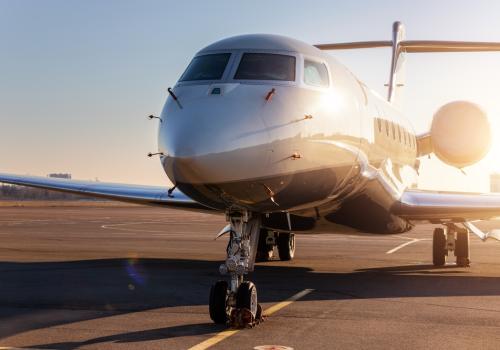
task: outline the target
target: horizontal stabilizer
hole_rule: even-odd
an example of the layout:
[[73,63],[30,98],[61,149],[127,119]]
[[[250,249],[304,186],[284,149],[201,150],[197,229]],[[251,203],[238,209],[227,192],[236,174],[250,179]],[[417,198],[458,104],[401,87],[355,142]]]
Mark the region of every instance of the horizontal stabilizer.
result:
[[341,50],[358,49],[375,48],[388,47],[392,47],[393,45],[392,41],[365,41],[363,42],[349,42],[341,43],[325,44],[321,44],[315,45],[318,49],[323,50]]
[[478,42],[456,41],[417,41],[404,41],[400,43],[401,51],[409,53],[424,53],[447,52],[477,52],[500,51],[500,42]]
[[[407,40],[403,41],[400,41],[398,47],[400,52],[413,53],[426,53],[449,52],[477,52],[500,51],[500,42],[481,42],[459,41],[446,41],[424,40]],[[393,47],[393,41],[363,41],[361,42],[351,42],[324,44],[314,45],[321,50],[340,50],[361,49],[372,48]]]
[[393,27],[392,40],[386,41],[366,41],[354,42],[334,43],[318,44],[314,46],[321,50],[345,50],[356,49],[379,48],[392,48],[392,53],[391,66],[388,87],[388,101],[393,102],[395,98],[396,88],[403,85],[396,81],[402,70],[404,59],[401,57],[406,53],[432,53],[455,52],[477,52],[500,51],[500,42],[482,42],[460,41],[413,40],[405,40],[405,28],[401,22],[394,22]]

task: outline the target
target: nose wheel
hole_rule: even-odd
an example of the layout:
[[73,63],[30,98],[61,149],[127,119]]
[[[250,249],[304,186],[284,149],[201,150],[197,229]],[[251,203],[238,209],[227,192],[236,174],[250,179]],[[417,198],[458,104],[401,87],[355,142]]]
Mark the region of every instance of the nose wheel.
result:
[[226,281],[218,281],[211,287],[209,301],[209,310],[210,316],[214,323],[219,324],[226,324],[229,315],[228,302],[229,293],[228,289],[228,285]]
[[215,323],[228,325],[235,328],[245,328],[252,327],[259,323],[262,319],[262,309],[258,303],[257,288],[252,282],[243,280],[246,274],[253,271],[259,238],[260,226],[260,217],[252,218],[250,212],[242,212],[238,213],[231,213],[227,215],[231,227],[230,234],[230,239],[226,250],[227,256],[225,263],[220,265],[219,270],[223,275],[229,275],[230,279],[229,284],[225,281],[219,281],[213,285],[210,292],[209,305],[210,317]]

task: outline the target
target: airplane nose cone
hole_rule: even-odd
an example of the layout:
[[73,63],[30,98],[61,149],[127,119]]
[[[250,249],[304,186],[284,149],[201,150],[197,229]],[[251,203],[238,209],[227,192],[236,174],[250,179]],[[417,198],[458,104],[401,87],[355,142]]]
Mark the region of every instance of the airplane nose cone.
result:
[[[189,86],[189,94],[180,88],[178,95],[183,107],[167,102],[162,115],[159,138],[159,150],[165,154],[162,158],[164,168],[171,181],[185,194],[206,205],[220,209],[231,207],[244,207],[251,210],[264,212],[288,210],[312,202],[327,201],[328,197],[343,178],[333,165],[322,163],[326,155],[323,149],[318,149],[318,143],[309,143],[304,140],[302,119],[297,119],[297,110],[292,108],[295,95],[292,89],[288,98],[283,87],[270,103],[264,99],[270,87],[255,85],[238,87],[217,97],[207,95],[207,86]],[[342,162],[341,167],[349,165]],[[327,154],[335,156],[336,152]]]
[[200,128],[191,126],[182,131],[172,132],[171,146],[163,159],[163,164],[166,172],[171,181],[183,192],[194,199],[213,207],[223,209],[229,204],[239,204],[243,202],[247,205],[269,199],[264,187],[259,187],[258,191],[253,190],[255,179],[265,177],[269,167],[269,157],[270,153],[267,139],[260,139],[263,135],[250,136],[241,138],[234,129],[220,123],[217,128],[203,124]]
[[261,140],[255,139],[251,142],[247,140],[238,140],[233,129],[229,131],[226,126],[221,125],[216,129],[203,124],[200,128],[190,126],[185,130],[175,132],[170,141],[171,145],[165,153],[164,162],[167,167],[167,174],[174,183],[182,183],[212,185],[258,176],[259,170],[267,169],[268,161],[268,144],[267,139]]
[[165,155],[162,159],[164,168],[169,178],[183,192],[202,203],[221,206],[228,202],[236,203],[242,200],[249,203],[253,201],[254,194],[251,189],[237,185],[243,183],[249,184],[255,179],[264,177],[268,175],[271,156],[275,148],[270,146],[269,133],[259,114],[255,109],[261,105],[254,104],[247,106],[242,102],[233,104],[231,98],[226,98],[226,104],[220,104],[220,97],[210,97],[198,98],[195,103],[184,102],[182,110],[176,106],[166,106],[159,136],[159,148]]

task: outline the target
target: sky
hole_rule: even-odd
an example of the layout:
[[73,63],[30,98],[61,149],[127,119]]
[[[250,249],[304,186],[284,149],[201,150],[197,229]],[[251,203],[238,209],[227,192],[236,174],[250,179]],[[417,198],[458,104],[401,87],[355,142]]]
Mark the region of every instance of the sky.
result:
[[[363,40],[390,40],[393,21],[400,20],[406,25],[408,39],[500,41],[498,17],[500,2],[486,1],[447,0],[309,1],[280,0],[224,1],[150,1],[0,0],[0,172],[40,175],[56,172],[71,172],[74,178],[116,182],[159,185],[169,184],[157,158],[147,158],[146,154],[157,149],[157,121],[145,118],[150,114],[159,114],[167,95],[167,87],[173,86],[195,53],[204,46],[228,36],[251,33],[271,33],[289,36],[312,44]],[[405,86],[398,103],[419,134],[428,130],[434,112],[445,103],[456,100],[468,100],[479,104],[488,112],[495,133],[500,136],[500,53],[418,54],[407,57]],[[433,159],[423,161],[419,187],[445,190],[484,191],[488,189],[488,174],[493,170],[500,171],[500,144],[495,144],[492,154],[478,165],[465,169],[466,175]],[[384,96],[389,72],[390,52],[386,49],[375,49],[332,53],[364,82]]]

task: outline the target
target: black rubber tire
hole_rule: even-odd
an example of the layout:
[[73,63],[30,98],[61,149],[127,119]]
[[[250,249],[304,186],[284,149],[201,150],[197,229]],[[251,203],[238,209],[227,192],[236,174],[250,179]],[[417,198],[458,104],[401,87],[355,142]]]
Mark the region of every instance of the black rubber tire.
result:
[[295,235],[292,233],[281,233],[281,231],[278,235],[277,244],[279,256],[281,261],[288,261],[293,259],[295,252]]
[[456,261],[458,266],[465,267],[470,266],[470,262],[469,258],[470,254],[469,247],[469,232],[465,230],[463,231],[457,232],[457,238],[455,242],[455,251]]
[[211,319],[217,324],[225,324],[228,319],[227,308],[228,286],[227,281],[219,281],[212,285],[210,290],[209,305],[209,311]]
[[260,232],[259,237],[259,241],[257,246],[256,261],[257,262],[263,262],[272,260],[274,252],[274,246],[266,243],[266,239],[268,234],[267,230],[262,229]]
[[447,252],[446,247],[446,235],[443,228],[435,228],[433,235],[433,266],[445,266]]
[[258,309],[258,305],[257,290],[255,286],[251,281],[245,281],[241,283],[238,289],[236,297],[236,308],[244,308],[250,310],[254,319],[257,315]]

